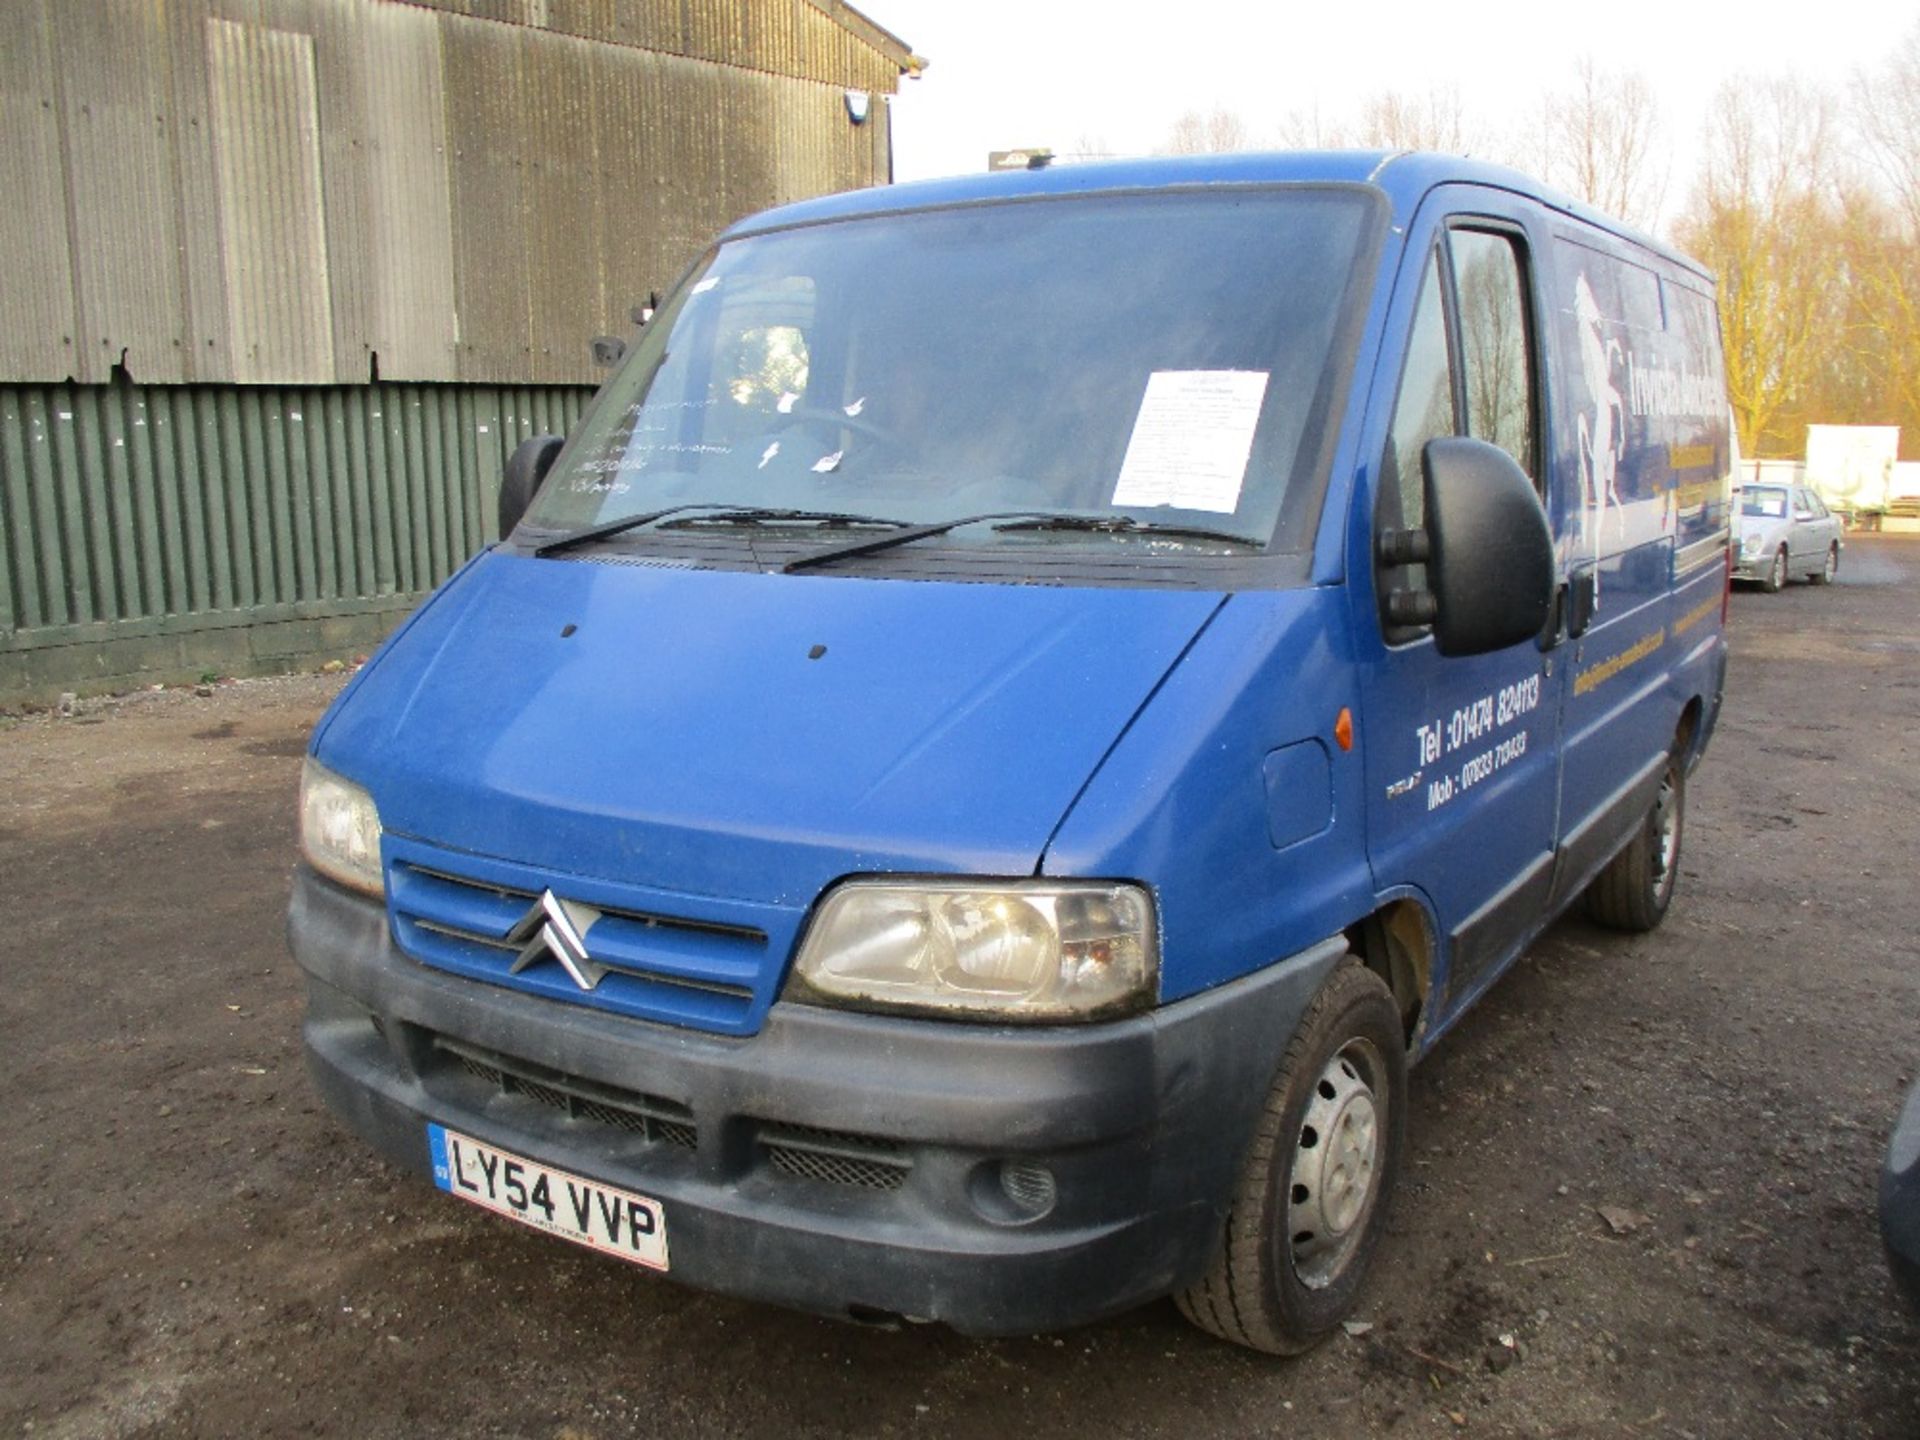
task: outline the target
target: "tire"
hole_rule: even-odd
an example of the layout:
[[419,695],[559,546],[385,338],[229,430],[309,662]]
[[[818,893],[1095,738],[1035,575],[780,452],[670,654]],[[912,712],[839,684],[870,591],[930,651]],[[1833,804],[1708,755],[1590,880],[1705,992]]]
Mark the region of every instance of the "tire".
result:
[[1811,574],[1809,578],[1812,583],[1820,585],[1831,585],[1837,574],[1839,559],[1839,545],[1835,543],[1829,546],[1821,569]]
[[1174,1297],[1186,1319],[1220,1339],[1275,1355],[1298,1355],[1325,1338],[1350,1314],[1380,1235],[1399,1169],[1405,1129],[1406,1093],[1405,1041],[1398,1009],[1385,982],[1350,955],[1337,966],[1309,1006],[1282,1057],[1226,1216],[1219,1248],[1202,1280]]
[[1788,552],[1783,545],[1776,553],[1773,562],[1763,583],[1764,590],[1768,593],[1778,593],[1788,582]]
[[1678,756],[1670,757],[1654,802],[1631,842],[1593,879],[1584,895],[1585,909],[1591,919],[1610,928],[1635,933],[1650,932],[1660,924],[1670,904],[1677,879],[1684,825],[1684,769]]

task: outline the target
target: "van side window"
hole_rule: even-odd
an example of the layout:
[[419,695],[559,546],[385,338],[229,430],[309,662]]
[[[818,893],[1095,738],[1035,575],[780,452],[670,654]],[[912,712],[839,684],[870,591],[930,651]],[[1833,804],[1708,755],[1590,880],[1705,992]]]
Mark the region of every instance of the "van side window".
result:
[[[1425,522],[1422,453],[1429,439],[1456,434],[1455,390],[1446,313],[1445,286],[1440,253],[1435,250],[1425,272],[1381,470],[1376,517],[1376,536],[1387,530],[1417,529]],[[1418,591],[1425,588],[1425,565],[1411,564],[1379,568],[1378,589],[1383,612],[1391,592]],[[1420,629],[1392,629],[1389,638],[1402,641],[1424,632]]]
[[1523,261],[1513,236],[1483,231],[1454,230],[1449,238],[1459,304],[1467,434],[1505,449],[1529,476],[1537,475],[1534,453],[1533,371]]
[[[1424,523],[1422,452],[1428,440],[1462,433],[1505,449],[1529,476],[1536,476],[1536,383],[1524,253],[1518,238],[1502,231],[1450,229],[1444,251],[1436,248],[1427,264],[1382,466],[1375,532],[1416,529]],[[1403,643],[1425,633],[1425,627],[1387,620],[1392,594],[1425,588],[1425,566],[1380,562],[1377,589],[1388,643]]]

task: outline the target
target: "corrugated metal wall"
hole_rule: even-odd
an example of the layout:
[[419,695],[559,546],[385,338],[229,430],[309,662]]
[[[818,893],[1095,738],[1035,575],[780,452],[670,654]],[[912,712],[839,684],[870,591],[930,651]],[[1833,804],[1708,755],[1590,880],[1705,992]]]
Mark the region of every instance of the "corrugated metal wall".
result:
[[768,205],[890,178],[887,105],[856,127],[843,100],[847,88],[889,95],[912,59],[897,40],[830,0],[7,0],[0,4],[0,255],[0,381],[108,381],[119,365],[139,383],[350,384],[380,378],[501,384],[592,383],[587,339],[623,328],[628,307],[671,282],[719,228]]
[[890,93],[917,62],[900,42],[837,0],[0,0],[0,558],[0,700],[209,669],[237,672],[369,645],[487,537],[503,459],[525,434],[566,430],[598,379],[586,348],[593,334],[626,330],[629,307],[665,286],[734,218],[771,205],[890,178],[887,108],[853,125],[844,92]]
[[892,93],[902,70],[919,65],[904,43],[840,0],[401,0],[421,8],[543,30],[612,45],[648,50],[828,84]]
[[579,389],[384,384],[352,387],[0,386],[0,661],[13,654],[275,621],[405,607],[493,537],[498,479],[506,458],[526,435],[566,431],[591,392]]

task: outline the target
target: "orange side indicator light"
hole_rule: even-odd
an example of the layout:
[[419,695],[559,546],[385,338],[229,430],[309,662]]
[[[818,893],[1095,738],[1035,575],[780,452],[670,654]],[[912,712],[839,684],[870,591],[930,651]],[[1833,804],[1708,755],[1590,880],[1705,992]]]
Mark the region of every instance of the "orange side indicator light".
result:
[[1339,712],[1333,728],[1334,739],[1343,752],[1350,752],[1353,746],[1353,724],[1350,709],[1344,706]]

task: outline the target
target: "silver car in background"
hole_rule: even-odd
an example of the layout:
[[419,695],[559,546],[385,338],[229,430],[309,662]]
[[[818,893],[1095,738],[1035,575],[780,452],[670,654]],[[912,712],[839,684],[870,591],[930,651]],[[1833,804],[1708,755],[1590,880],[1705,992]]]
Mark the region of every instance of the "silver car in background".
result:
[[1817,584],[1831,583],[1837,572],[1842,544],[1842,523],[1810,488],[1802,485],[1755,483],[1738,489],[1734,528],[1736,551],[1733,579],[1759,582],[1769,593],[1782,589],[1791,577],[1802,576]]

